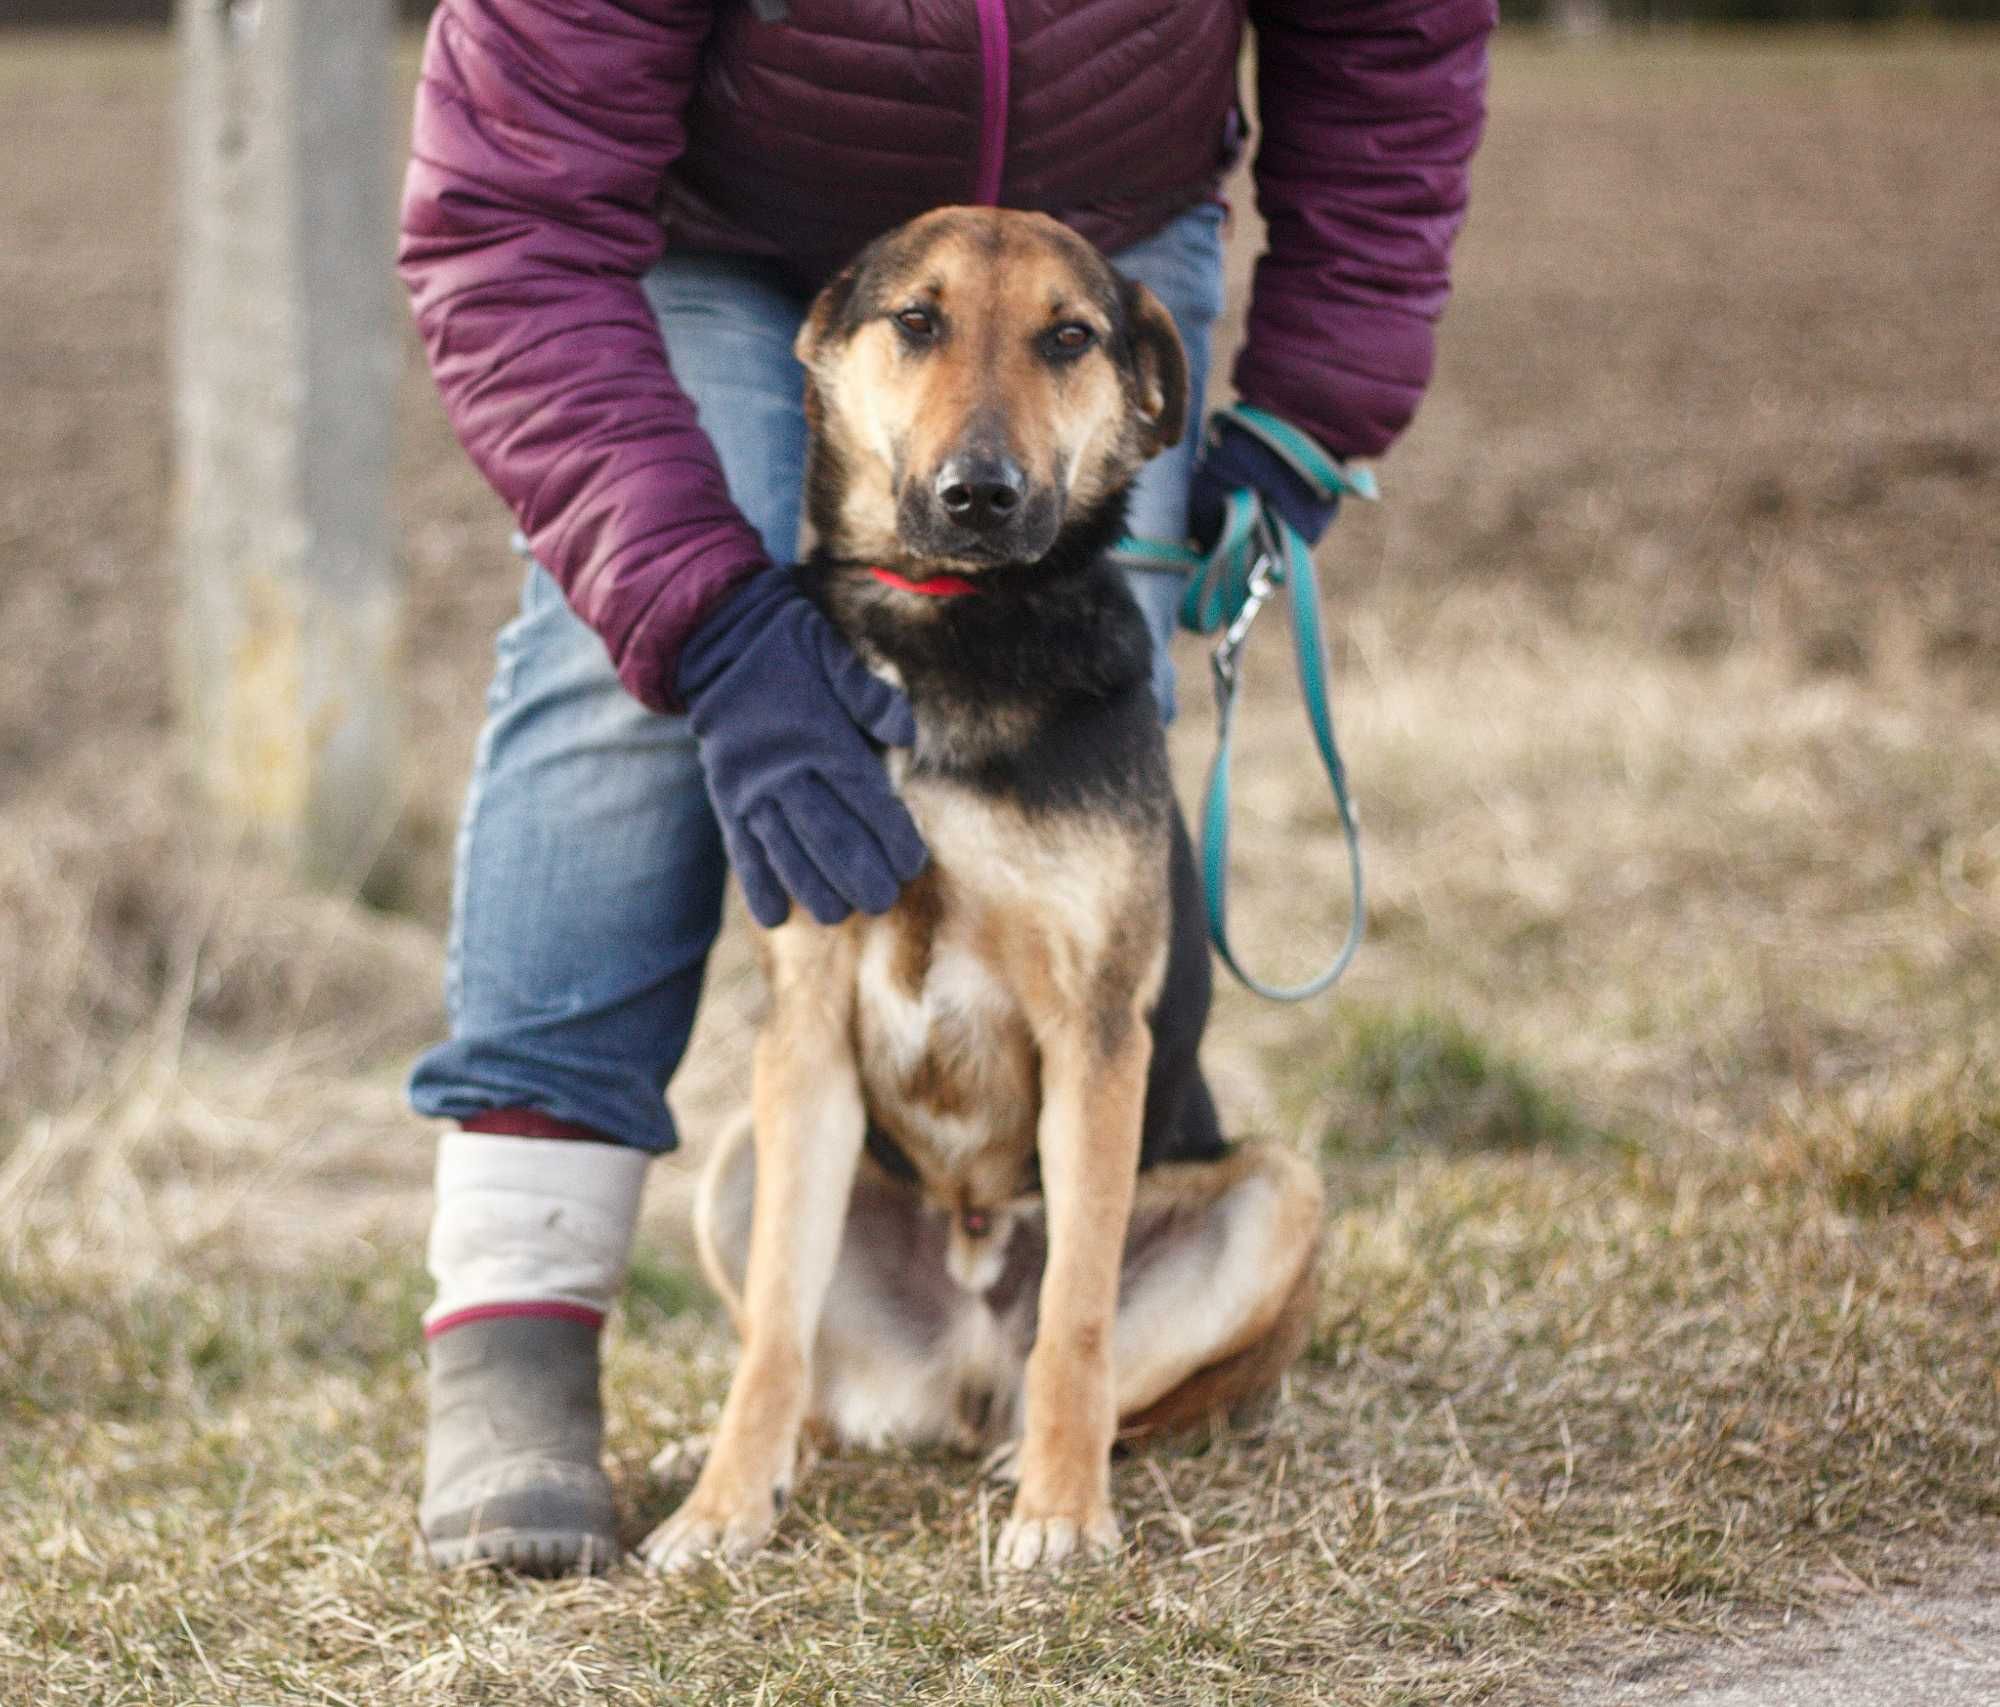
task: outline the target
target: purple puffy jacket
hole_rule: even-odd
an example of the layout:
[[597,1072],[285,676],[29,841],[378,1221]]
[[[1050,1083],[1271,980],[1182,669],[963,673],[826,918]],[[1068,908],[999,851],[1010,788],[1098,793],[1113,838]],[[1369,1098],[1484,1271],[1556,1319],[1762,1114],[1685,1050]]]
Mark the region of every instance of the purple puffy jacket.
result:
[[678,652],[693,627],[764,557],[670,368],[638,281],[667,246],[777,256],[807,289],[872,237],[931,206],[974,201],[1047,210],[1113,251],[1212,194],[1238,143],[1235,72],[1246,10],[1256,38],[1262,132],[1254,169],[1270,247],[1258,264],[1237,389],[1344,455],[1378,454],[1409,421],[1426,382],[1483,101],[1494,0],[767,0],[441,0],[426,47],[402,217],[401,269],[450,421],[578,612],[602,635],[626,687],[652,708],[671,709]]

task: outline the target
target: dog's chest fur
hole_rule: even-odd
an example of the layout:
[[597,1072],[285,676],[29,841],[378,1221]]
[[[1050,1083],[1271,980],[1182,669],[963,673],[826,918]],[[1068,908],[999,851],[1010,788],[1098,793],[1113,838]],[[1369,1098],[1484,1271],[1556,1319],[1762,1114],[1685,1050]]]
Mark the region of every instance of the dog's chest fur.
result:
[[901,790],[932,852],[932,866],[888,917],[865,924],[858,968],[857,1045],[870,1115],[912,1162],[933,1196],[952,1209],[989,1209],[1017,1196],[1031,1182],[1039,1099],[1039,1051],[1028,1013],[1047,1004],[1018,986],[1037,979],[1071,1012],[1146,995],[1157,987],[1165,946],[1163,895],[1140,865],[1139,846],[1154,840],[1086,815],[1027,814],[1010,801],[946,782],[906,776]]

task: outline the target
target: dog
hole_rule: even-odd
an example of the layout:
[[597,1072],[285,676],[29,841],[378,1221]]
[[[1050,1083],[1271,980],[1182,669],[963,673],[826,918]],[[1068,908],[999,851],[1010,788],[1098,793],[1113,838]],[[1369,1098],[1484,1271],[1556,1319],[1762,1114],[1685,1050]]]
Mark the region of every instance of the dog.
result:
[[751,1118],[712,1155],[697,1195],[696,1243],[742,1338],[741,1359],[697,1482],[642,1550],[656,1570],[754,1550],[772,1531],[810,1440],[952,1444],[1009,1458],[1017,1490],[996,1563],[1022,1571],[1118,1544],[1108,1465],[1115,1438],[1199,1422],[1270,1390],[1304,1346],[1313,1314],[1322,1204],[1315,1170],[1282,1146],[1225,1142],[1197,1057],[1210,999],[1210,967],[1193,854],[1172,792],[1143,621],[1109,556],[1136,471],[1185,430],[1188,371],[1171,316],[1079,236],[1038,214],[965,208],[938,210],[876,241],[819,293],[797,337],[811,438],[806,505],[817,545],[796,574],[838,630],[912,701],[918,738],[886,762],[932,858],[889,913],[822,927],[799,909],[761,939],[772,1003],[754,1046]]

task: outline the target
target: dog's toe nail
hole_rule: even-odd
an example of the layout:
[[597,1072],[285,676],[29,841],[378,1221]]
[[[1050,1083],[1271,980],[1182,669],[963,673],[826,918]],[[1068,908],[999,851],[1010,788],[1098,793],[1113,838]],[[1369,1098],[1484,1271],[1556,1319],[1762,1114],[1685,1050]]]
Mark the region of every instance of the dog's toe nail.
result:
[[1030,1525],[1011,1523],[1003,1531],[995,1559],[1001,1569],[1011,1571],[1031,1569],[1039,1552],[1039,1534]]

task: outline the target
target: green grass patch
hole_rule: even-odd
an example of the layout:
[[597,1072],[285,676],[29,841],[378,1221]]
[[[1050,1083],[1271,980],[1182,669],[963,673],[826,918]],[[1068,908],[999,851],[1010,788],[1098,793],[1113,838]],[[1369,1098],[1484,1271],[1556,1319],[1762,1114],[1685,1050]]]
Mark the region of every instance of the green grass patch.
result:
[[683,1267],[663,1262],[642,1254],[635,1254],[628,1270],[625,1300],[634,1327],[643,1328],[649,1320],[664,1321],[686,1316],[707,1316],[714,1313],[716,1301],[702,1277]]
[[1327,1154],[1348,1158],[1430,1152],[1455,1154],[1571,1147],[1606,1136],[1565,1099],[1542,1083],[1527,1065],[1482,1040],[1452,1015],[1420,1009],[1397,1012],[1362,1012],[1353,1018],[1318,1090],[1332,1103],[1320,1139]]

